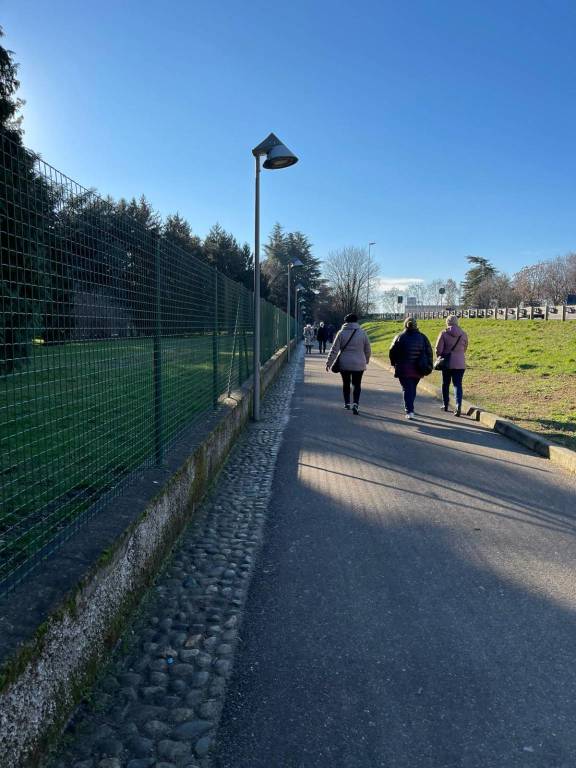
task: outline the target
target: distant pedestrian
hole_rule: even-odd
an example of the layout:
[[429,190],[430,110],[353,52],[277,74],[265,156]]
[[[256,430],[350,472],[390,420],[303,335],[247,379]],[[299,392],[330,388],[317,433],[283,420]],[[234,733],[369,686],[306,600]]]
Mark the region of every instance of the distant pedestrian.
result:
[[314,341],[314,330],[311,324],[307,324],[304,328],[303,334],[306,350],[306,354],[312,354],[312,348]]
[[371,346],[367,335],[358,323],[358,316],[352,313],[345,316],[343,325],[336,335],[328,356],[326,364],[327,372],[331,369],[339,353],[339,365],[342,381],[344,405],[345,409],[350,410],[351,383],[353,387],[353,399],[352,410],[354,414],[358,416],[362,377],[371,357]]
[[457,317],[452,314],[446,318],[446,329],[439,334],[435,349],[437,357],[449,357],[448,367],[442,369],[442,388],[443,410],[447,411],[449,406],[450,392],[450,384],[454,384],[456,407],[454,415],[459,417],[461,413],[463,394],[463,388],[462,384],[466,366],[465,354],[468,346],[468,337],[464,330],[459,326]]
[[411,420],[415,418],[414,405],[418,384],[421,378],[432,371],[433,362],[431,345],[427,337],[418,330],[416,318],[407,318],[404,322],[404,330],[394,338],[389,351],[390,362],[395,369],[395,377],[399,379],[403,392],[404,406],[407,419]]
[[324,322],[320,322],[319,326],[316,333],[316,338],[318,342],[319,349],[319,353],[323,355],[326,351],[327,331]]

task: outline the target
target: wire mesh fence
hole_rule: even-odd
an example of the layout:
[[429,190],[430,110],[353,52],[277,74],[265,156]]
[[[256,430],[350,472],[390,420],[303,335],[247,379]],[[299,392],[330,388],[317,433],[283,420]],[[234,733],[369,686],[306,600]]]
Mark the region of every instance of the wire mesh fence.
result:
[[[0,591],[14,583],[98,510],[98,503],[122,486],[139,467],[162,463],[165,451],[183,432],[213,412],[222,396],[249,377],[252,367],[253,293],[167,240],[159,226],[146,227],[125,209],[89,191],[0,133],[0,232],[1,254],[0,313]],[[262,301],[262,363],[287,342],[286,315],[276,307]]]

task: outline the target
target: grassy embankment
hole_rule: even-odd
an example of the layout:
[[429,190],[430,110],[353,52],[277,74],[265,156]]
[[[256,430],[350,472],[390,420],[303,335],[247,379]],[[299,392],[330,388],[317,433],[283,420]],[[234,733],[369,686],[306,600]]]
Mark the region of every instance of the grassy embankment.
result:
[[[464,380],[464,397],[475,404],[509,419],[530,430],[545,434],[548,438],[576,450],[576,322],[536,321],[500,321],[471,319],[462,321],[461,326],[469,334],[468,368]],[[401,322],[370,322],[363,326],[369,334],[376,356],[388,361],[388,348],[394,335],[401,330]],[[433,346],[439,332],[444,326],[441,320],[419,321],[419,327],[429,338]],[[440,373],[434,372],[428,380],[440,386],[441,380]]]

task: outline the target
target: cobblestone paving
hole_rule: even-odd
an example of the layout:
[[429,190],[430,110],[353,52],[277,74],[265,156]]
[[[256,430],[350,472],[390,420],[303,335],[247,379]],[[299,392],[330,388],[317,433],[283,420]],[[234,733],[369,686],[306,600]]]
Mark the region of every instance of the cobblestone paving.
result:
[[289,414],[290,400],[302,355],[296,354],[266,395],[259,424],[250,424],[224,467],[217,484],[176,547],[173,557],[157,580],[89,699],[80,706],[64,735],[58,751],[45,765],[51,768],[207,768],[230,674],[244,605],[253,568],[254,559],[261,542],[277,454]]

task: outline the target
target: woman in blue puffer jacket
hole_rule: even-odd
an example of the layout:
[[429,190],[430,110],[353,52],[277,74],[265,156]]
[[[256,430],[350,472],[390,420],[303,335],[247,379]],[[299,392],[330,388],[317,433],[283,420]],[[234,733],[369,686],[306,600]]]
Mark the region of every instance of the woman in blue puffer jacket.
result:
[[395,377],[398,378],[402,387],[406,419],[411,420],[415,419],[414,405],[418,383],[422,377],[431,371],[433,363],[431,346],[427,337],[418,330],[416,318],[408,317],[404,323],[404,330],[394,338],[389,351],[390,361],[395,370]]

